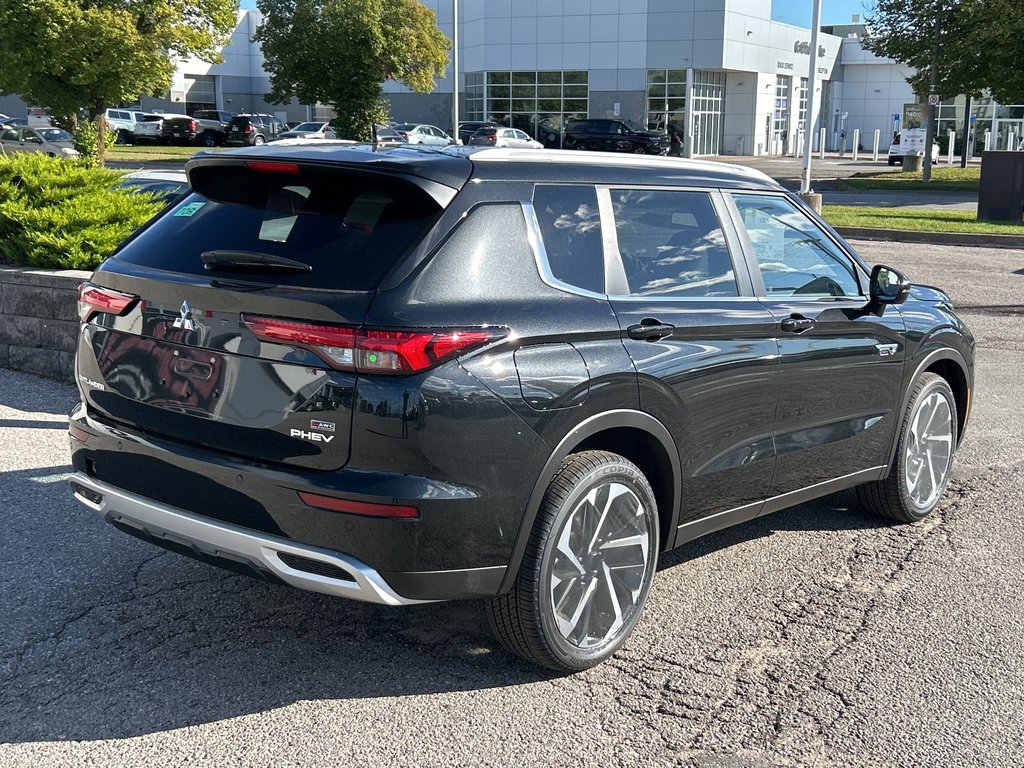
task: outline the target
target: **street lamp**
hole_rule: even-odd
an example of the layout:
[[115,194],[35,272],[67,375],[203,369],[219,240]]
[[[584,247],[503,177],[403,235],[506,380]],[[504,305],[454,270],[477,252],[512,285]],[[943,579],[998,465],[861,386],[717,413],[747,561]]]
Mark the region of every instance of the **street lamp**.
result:
[[813,140],[815,121],[815,93],[816,89],[818,38],[820,24],[821,0],[812,0],[812,21],[809,57],[807,113],[805,122],[804,151],[804,166],[800,192],[800,197],[809,205],[820,212],[821,206],[821,195],[813,192],[811,188],[811,165],[813,149]]
[[458,101],[459,93],[458,89],[459,81],[459,70],[458,63],[459,51],[458,34],[459,30],[458,13],[458,4],[459,0],[452,0],[452,7],[453,29],[452,39],[453,45],[452,68],[452,78],[453,82],[452,87],[453,102],[452,109],[452,124],[454,137],[458,142],[459,136],[459,106]]

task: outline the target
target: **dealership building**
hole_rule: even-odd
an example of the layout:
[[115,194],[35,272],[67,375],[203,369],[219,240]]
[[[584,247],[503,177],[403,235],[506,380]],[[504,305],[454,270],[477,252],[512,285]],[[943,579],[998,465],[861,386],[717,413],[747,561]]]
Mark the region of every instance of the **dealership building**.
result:
[[[558,146],[566,121],[576,118],[621,118],[653,129],[679,131],[689,155],[794,154],[810,126],[816,149],[822,127],[828,151],[851,146],[856,129],[862,147],[870,148],[877,129],[884,150],[898,126],[904,104],[915,100],[906,80],[911,68],[870,54],[862,45],[865,28],[858,23],[823,28],[812,52],[810,30],[772,20],[769,0],[458,0],[458,36],[453,35],[453,0],[420,0],[436,12],[441,31],[458,42],[459,115],[462,120],[491,120],[524,129],[548,146]],[[330,109],[320,105],[272,105],[263,100],[270,83],[258,45],[251,41],[260,21],[258,11],[240,11],[236,29],[219,65],[189,59],[180,63],[172,87],[165,99],[142,98],[142,109],[189,113],[198,108],[270,112],[288,121],[331,117]],[[451,66],[431,94],[416,94],[396,83],[384,84],[392,120],[430,123],[451,130],[453,75]],[[979,141],[989,131],[992,148],[1004,148],[1010,136],[1024,136],[1024,106],[1002,106],[983,98],[972,103],[972,125]],[[939,137],[963,124],[964,98],[945,100],[939,108]],[[812,56],[818,73],[814,93],[808,91],[808,72]],[[17,113],[8,100],[0,99],[0,112]],[[817,121],[808,127],[810,103],[814,102]]]

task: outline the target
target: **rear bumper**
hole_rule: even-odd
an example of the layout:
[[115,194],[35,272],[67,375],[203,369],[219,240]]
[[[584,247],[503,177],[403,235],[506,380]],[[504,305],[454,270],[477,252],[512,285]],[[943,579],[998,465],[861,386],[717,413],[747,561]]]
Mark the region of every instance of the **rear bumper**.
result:
[[[69,482],[75,498],[107,522],[121,530],[155,544],[206,562],[277,581],[305,590],[385,605],[408,605],[434,601],[443,597],[424,599],[403,596],[375,569],[348,554],[296,542],[207,518],[118,489],[79,472]],[[453,597],[465,597],[466,585],[474,583],[485,592],[494,592],[504,576],[505,567],[432,572],[389,574],[405,591],[444,593],[447,589]]]

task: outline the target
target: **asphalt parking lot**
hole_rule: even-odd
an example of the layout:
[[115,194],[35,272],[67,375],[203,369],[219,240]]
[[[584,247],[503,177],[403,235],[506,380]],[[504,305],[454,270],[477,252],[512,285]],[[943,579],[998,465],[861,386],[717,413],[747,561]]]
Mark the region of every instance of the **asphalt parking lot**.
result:
[[972,422],[941,509],[922,525],[890,526],[857,511],[852,493],[843,493],[712,535],[664,556],[644,616],[627,646],[611,663],[572,677],[556,677],[517,662],[495,647],[477,604],[453,603],[394,609],[334,599],[257,582],[164,552],[106,526],[71,500],[65,481],[69,471],[64,415],[76,397],[70,386],[0,369],[0,587],[0,766],[360,765],[372,766],[531,765],[701,766],[707,768],[826,766],[1020,766],[1024,749],[1024,419],[1019,403],[1024,360],[1024,252],[865,242],[856,244],[867,259],[905,269],[916,281],[946,286],[977,337],[977,391]]

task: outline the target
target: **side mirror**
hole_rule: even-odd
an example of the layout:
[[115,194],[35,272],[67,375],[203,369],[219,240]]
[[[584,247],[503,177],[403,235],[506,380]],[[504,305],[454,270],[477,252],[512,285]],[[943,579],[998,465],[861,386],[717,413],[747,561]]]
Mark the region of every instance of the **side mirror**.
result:
[[899,304],[905,302],[910,293],[911,283],[907,277],[895,269],[881,265],[876,265],[872,270],[870,280],[870,297],[873,302],[881,304]]

